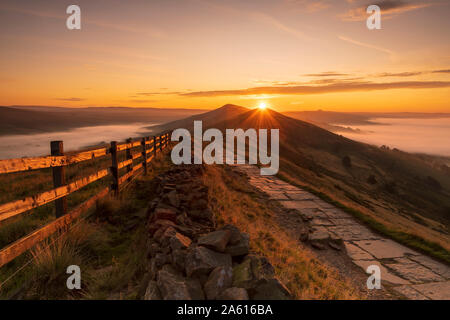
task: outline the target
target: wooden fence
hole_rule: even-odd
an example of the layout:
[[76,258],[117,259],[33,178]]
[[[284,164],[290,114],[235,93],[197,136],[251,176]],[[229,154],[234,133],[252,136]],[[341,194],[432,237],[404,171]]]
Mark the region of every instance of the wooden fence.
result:
[[[24,199],[0,205],[0,222],[51,202],[55,200],[56,219],[42,227],[12,243],[0,250],[0,267],[11,261],[40,242],[59,230],[67,226],[95,204],[99,200],[111,192],[118,196],[121,188],[142,172],[147,173],[147,167],[149,162],[168,145],[169,132],[158,136],[148,137],[133,140],[129,139],[124,144],[119,144],[115,141],[111,142],[110,147],[101,148],[93,150],[84,151],[68,155],[64,154],[63,141],[51,141],[51,155],[44,157],[27,158],[0,160],[0,174],[19,172],[47,168],[52,168],[53,180],[53,189]],[[97,172],[67,184],[65,177],[65,168],[69,165],[100,158],[111,156],[111,167]],[[72,193],[109,175],[112,175],[112,184],[88,199],[67,213],[67,196]],[[118,153],[126,150],[126,160],[119,162]],[[120,176],[118,171],[126,167],[126,173]],[[132,149],[141,146],[140,152],[132,153]],[[143,159],[133,166],[134,159]]]

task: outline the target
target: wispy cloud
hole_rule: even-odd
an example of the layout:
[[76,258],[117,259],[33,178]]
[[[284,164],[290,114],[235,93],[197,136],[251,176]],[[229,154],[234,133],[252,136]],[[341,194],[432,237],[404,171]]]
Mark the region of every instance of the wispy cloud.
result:
[[420,75],[424,74],[424,72],[405,72],[393,73],[386,72],[382,73],[379,73],[373,76],[378,77],[408,77]]
[[[368,15],[366,10],[369,5],[377,5],[380,7],[383,18],[391,18],[406,12],[423,8],[431,6],[437,3],[431,0],[425,1],[415,1],[393,0],[383,0],[375,3],[368,3],[359,7],[350,9],[345,13],[340,16],[342,20],[347,21],[361,21],[367,19]],[[357,1],[347,1],[352,3]]]
[[62,101],[75,102],[85,101],[87,99],[75,97],[71,97],[69,98],[55,98],[54,100]]
[[435,70],[431,72],[433,73],[450,73],[450,69],[445,69],[441,70]]
[[[99,27],[99,28],[115,30],[121,32],[125,32],[139,34],[156,38],[162,38],[166,37],[165,33],[160,30],[154,29],[147,26],[136,26],[126,25],[119,22],[121,21],[114,21],[114,23],[91,19],[83,17],[82,21],[83,25],[89,25]],[[62,20],[66,20],[68,16],[63,13],[58,13],[34,10],[30,10],[16,7],[12,6],[5,5],[1,7],[2,10],[36,17]]]
[[363,42],[362,42],[355,40],[352,39],[345,36],[338,36],[338,38],[344,41],[363,47],[383,52],[391,56],[393,56],[395,53],[391,50],[374,45]]
[[[136,93],[136,96],[146,96],[163,95],[177,95],[182,93],[184,92],[178,91],[165,91],[161,92],[140,92]],[[185,91],[184,93],[186,93]]]
[[251,15],[252,17],[260,22],[270,25],[279,30],[295,37],[302,40],[310,40],[313,38],[296,29],[289,26],[277,19],[265,13],[259,12],[253,12]]
[[319,94],[343,92],[372,91],[379,90],[402,89],[421,89],[444,88],[450,87],[450,81],[409,81],[384,83],[364,82],[343,82],[324,85],[320,85],[282,86],[257,87],[244,89],[231,90],[200,91],[181,94],[180,95],[188,97],[206,97],[252,95],[271,94],[294,95],[300,95]]
[[288,3],[293,4],[303,9],[308,12],[316,12],[321,11],[327,9],[331,7],[334,0],[287,0]]
[[379,73],[372,76],[376,77],[409,77],[421,75],[430,74],[445,74],[450,73],[450,69],[443,69],[441,70],[427,70],[421,71],[403,72],[391,73],[389,72]]
[[328,71],[326,72],[316,73],[308,74],[304,74],[304,76],[313,77],[326,77],[343,76],[348,76],[348,74],[344,73],[340,73],[332,71]]

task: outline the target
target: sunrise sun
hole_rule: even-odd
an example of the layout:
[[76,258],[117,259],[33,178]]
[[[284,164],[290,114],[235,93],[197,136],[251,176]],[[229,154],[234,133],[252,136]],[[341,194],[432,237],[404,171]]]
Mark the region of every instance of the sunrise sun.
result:
[[266,109],[267,107],[267,103],[263,102],[260,102],[258,106],[259,109],[262,110]]

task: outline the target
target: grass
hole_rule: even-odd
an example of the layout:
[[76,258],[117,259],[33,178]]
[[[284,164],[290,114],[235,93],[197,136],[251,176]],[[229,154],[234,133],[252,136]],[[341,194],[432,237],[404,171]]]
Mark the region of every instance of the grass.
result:
[[[154,192],[150,179],[169,168],[169,160],[167,154],[163,151],[150,164],[148,176],[138,176],[120,195],[119,199],[108,197],[102,200],[81,219],[64,232],[56,234],[0,269],[0,284],[12,275],[14,275],[0,290],[0,297],[5,298],[11,297],[26,299],[133,299],[138,298],[141,281],[146,271],[146,244],[147,234],[145,228],[147,206]],[[1,226],[0,231],[4,243],[12,241],[17,237],[34,229],[43,219],[54,219],[47,211],[47,218],[34,214]],[[66,286],[66,267],[73,264],[81,267],[82,290],[68,290]],[[16,274],[13,274],[31,258],[32,263]],[[84,194],[78,194],[78,201],[82,201]],[[89,192],[95,193],[97,187],[93,186]]]
[[304,189],[314,194],[323,200],[339,208],[353,216],[373,230],[377,232],[409,247],[431,256],[445,263],[450,264],[450,252],[439,244],[435,242],[427,240],[417,235],[403,231],[395,230],[354,208],[345,205],[339,201],[330,197],[329,195],[315,189],[310,186],[300,184],[284,174],[278,174],[280,179]]
[[296,299],[360,299],[361,297],[357,291],[348,280],[340,277],[336,271],[322,263],[294,237],[283,230],[278,226],[273,213],[269,208],[259,202],[248,183],[245,179],[233,173],[229,167],[223,166],[207,166],[204,182],[209,187],[210,197],[217,200],[214,209],[219,225],[230,223],[236,225],[240,230],[250,234],[251,250],[267,257],[274,267],[279,278],[289,289]]

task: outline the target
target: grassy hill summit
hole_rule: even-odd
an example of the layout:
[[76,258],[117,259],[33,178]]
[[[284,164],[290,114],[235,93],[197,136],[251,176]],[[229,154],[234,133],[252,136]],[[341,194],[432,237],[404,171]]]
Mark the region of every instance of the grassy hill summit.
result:
[[280,177],[292,183],[310,188],[329,200],[338,202],[374,228],[402,242],[433,253],[448,261],[450,213],[450,176],[448,167],[432,165],[421,156],[385,147],[379,147],[354,141],[326,130],[307,122],[292,118],[270,109],[263,110],[257,109],[252,110],[234,105],[225,105],[218,109],[173,122],[159,127],[162,129],[191,128],[194,120],[202,120],[204,128],[212,127],[224,130],[228,128],[280,129]]

